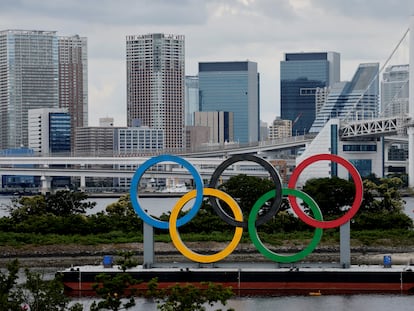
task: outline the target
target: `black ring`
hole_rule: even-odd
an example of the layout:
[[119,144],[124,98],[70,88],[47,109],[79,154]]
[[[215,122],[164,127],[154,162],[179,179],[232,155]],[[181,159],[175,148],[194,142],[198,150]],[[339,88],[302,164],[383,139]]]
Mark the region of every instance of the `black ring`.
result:
[[[278,212],[282,199],[282,183],[278,172],[273,165],[264,159],[250,154],[243,154],[241,155],[235,155],[222,162],[216,169],[212,175],[209,185],[210,188],[216,188],[219,179],[224,170],[235,162],[244,161],[252,161],[264,167],[269,173],[275,184],[276,195],[272,205],[268,212],[258,217],[256,221],[256,226],[263,224],[272,218]],[[248,228],[248,221],[242,221],[244,222],[237,221],[231,216],[226,213],[221,206],[218,199],[213,197],[208,197],[213,208],[220,218],[230,225],[238,227]]]

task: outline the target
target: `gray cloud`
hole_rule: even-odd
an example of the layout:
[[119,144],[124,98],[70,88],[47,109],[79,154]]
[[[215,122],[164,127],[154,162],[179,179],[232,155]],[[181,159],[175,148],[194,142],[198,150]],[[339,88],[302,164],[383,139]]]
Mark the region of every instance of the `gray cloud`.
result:
[[13,13],[13,14],[44,17],[71,20],[74,22],[96,23],[105,25],[140,25],[144,24],[151,25],[158,25],[177,24],[182,25],[203,23],[207,18],[204,1],[194,0],[176,0],[172,1],[166,0],[82,0],[44,0],[40,1],[28,0],[3,0],[1,10],[3,14]]
[[411,15],[414,15],[414,2],[409,0],[370,0],[372,1],[364,0],[312,0],[312,5],[325,10],[328,12],[333,12],[339,15],[351,16],[357,18],[364,18],[364,17],[376,19],[393,19],[406,18]]
[[260,16],[275,19],[287,20],[295,16],[295,11],[289,1],[285,0],[216,0],[206,0],[210,7],[221,8],[226,8],[228,15],[244,17],[247,21],[249,17],[254,16],[258,17]]
[[88,38],[89,70],[89,99],[91,124],[97,124],[97,117],[111,115],[116,117],[116,124],[125,119],[125,35],[159,32],[186,35],[186,69],[188,74],[197,74],[198,61],[249,60],[257,62],[261,77],[261,89],[262,115],[268,123],[279,113],[279,64],[285,52],[310,51],[338,51],[341,55],[344,79],[350,79],[360,62],[371,62],[384,61],[407,28],[409,15],[413,13],[414,1],[404,0],[199,0],[1,0],[0,13],[0,29],[24,29],[57,30],[59,35],[79,34]]
[[286,20],[290,20],[293,18],[298,18],[297,14],[295,10],[292,6],[289,1],[281,0],[262,0],[260,1],[254,2],[254,8],[258,10],[262,15],[274,19]]

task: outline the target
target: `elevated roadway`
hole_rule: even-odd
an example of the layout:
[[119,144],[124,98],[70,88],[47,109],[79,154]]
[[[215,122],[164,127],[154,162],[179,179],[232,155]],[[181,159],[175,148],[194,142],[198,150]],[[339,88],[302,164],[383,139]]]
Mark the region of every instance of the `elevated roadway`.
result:
[[[149,159],[149,157],[126,157],[0,157],[0,175],[12,175],[39,176],[46,181],[51,177],[62,176],[80,177],[81,185],[85,186],[85,177],[98,177],[131,178],[137,167]],[[223,162],[228,156],[245,153],[265,155],[293,149],[304,148],[313,141],[316,135],[304,135],[271,141],[267,141],[240,147],[229,146],[225,148],[213,150],[207,150],[195,153],[181,154],[184,158],[195,166],[203,178],[208,180],[217,166]],[[382,122],[382,126],[370,126],[366,121],[361,125],[347,123],[341,129],[341,135],[347,134],[345,139],[356,139],[363,137],[374,137],[381,135],[398,133],[395,122]],[[146,174],[151,174],[155,177],[164,178],[185,178],[190,175],[187,170],[180,168],[173,162],[161,162],[164,167],[158,170],[148,170]],[[255,176],[266,176],[267,172],[260,167],[252,170],[252,162],[239,162],[230,170],[225,170],[223,177],[226,178],[243,173]],[[407,136],[386,136],[384,140],[386,144],[407,142]],[[385,166],[395,166],[408,165],[408,163],[386,161]],[[289,167],[295,167],[295,157],[284,159]]]

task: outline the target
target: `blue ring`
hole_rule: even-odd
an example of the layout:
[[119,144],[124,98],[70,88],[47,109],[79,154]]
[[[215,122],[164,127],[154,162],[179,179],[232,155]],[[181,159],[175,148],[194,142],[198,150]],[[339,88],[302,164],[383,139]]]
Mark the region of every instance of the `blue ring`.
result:
[[161,155],[149,159],[139,166],[134,175],[131,181],[130,194],[132,205],[135,211],[141,218],[145,222],[153,227],[161,229],[169,229],[169,221],[162,221],[152,217],[145,212],[140,205],[138,199],[138,194],[137,190],[141,179],[147,169],[152,166],[158,163],[168,161],[174,162],[183,166],[191,173],[194,179],[196,187],[196,197],[193,206],[185,216],[177,220],[177,228],[185,224],[194,218],[201,206],[203,198],[203,190],[204,186],[203,181],[199,173],[191,163],[180,157],[171,155]]

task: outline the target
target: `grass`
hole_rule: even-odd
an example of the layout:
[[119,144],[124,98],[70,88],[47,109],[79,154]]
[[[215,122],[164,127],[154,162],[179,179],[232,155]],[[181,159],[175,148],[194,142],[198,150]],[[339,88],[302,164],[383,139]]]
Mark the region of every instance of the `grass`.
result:
[[68,235],[46,234],[19,233],[1,232],[0,235],[0,246],[12,246],[17,247],[30,244],[35,245],[56,245],[63,244],[61,245],[70,244],[92,245],[118,243],[142,242],[143,237],[141,233],[133,234],[127,234],[117,231],[96,235]]
[[[139,243],[143,241],[143,237],[141,232],[131,233],[126,233],[119,231],[114,231],[109,233],[93,235],[67,235],[0,232],[0,245],[4,246],[19,247],[25,245],[45,245],[72,244],[91,245],[108,244],[131,243]],[[392,247],[414,247],[414,231],[400,230],[371,230],[367,231],[351,231],[351,246]],[[260,239],[264,242],[276,246],[289,247],[293,247],[307,244],[312,237],[313,232],[300,231],[298,232],[267,234],[260,234]],[[222,242],[228,242],[233,238],[233,233],[211,232],[212,233],[185,234],[181,235],[182,241],[195,242],[211,241]],[[339,232],[336,230],[325,230],[319,246],[339,246]],[[155,242],[160,242],[171,243],[171,239],[168,233],[154,234]],[[241,243],[251,243],[248,233],[244,232]]]

